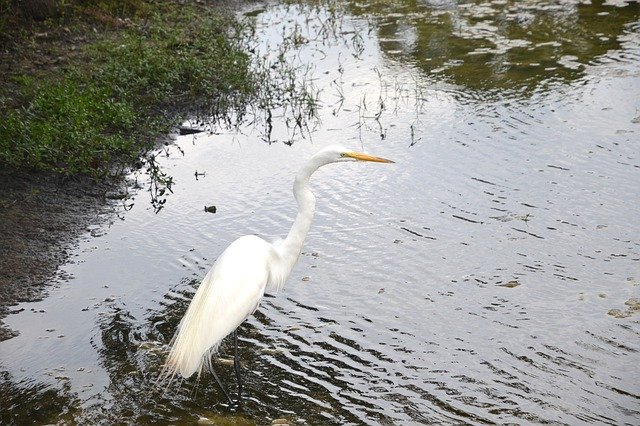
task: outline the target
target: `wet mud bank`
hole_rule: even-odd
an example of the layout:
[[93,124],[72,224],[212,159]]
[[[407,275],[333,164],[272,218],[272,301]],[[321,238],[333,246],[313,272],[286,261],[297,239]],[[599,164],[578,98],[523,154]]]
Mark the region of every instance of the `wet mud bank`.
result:
[[3,319],[15,310],[18,303],[38,300],[46,295],[47,285],[66,277],[56,275],[58,267],[69,259],[70,251],[82,233],[89,232],[91,227],[105,222],[114,212],[114,199],[119,198],[124,184],[120,182],[100,182],[84,177],[64,178],[55,174],[0,171],[0,282],[0,341],[13,337],[18,333],[4,326]]
[[[241,2],[224,5],[168,1],[134,4],[120,8],[113,1],[94,5],[83,2],[67,2],[57,18],[42,21],[12,4],[0,8],[0,136],[0,250],[0,342],[18,334],[3,325],[7,315],[18,310],[17,303],[39,300],[45,296],[47,287],[68,278],[59,276],[58,268],[69,260],[70,253],[80,237],[115,217],[114,212],[130,188],[125,177],[128,169],[148,166],[153,150],[170,142],[168,134],[186,115],[193,114],[192,104],[212,93],[221,94],[230,109],[242,104],[238,93],[247,88],[234,86],[230,81],[251,86],[245,54],[236,38],[241,27],[233,25],[232,12]],[[122,46],[147,46],[145,51],[136,55],[122,54]],[[208,69],[217,71],[191,80],[192,69]],[[190,60],[167,65],[180,54]],[[136,81],[147,82],[151,74],[157,79],[133,88]],[[195,46],[194,50],[176,51],[177,46]],[[149,71],[150,63],[164,72]],[[200,64],[195,56],[211,59]],[[198,29],[196,38],[189,30],[192,26]],[[156,177],[162,181],[162,172],[156,171]],[[107,175],[108,179],[86,177]],[[164,190],[161,183],[156,183],[157,190]],[[226,91],[215,85],[221,81]],[[231,72],[226,66],[235,63]]]

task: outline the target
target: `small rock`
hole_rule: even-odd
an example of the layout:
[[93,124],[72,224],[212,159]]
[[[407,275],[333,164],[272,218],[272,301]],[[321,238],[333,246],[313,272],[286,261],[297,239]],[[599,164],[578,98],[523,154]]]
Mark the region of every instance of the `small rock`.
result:
[[618,309],[610,309],[607,314],[616,318],[625,318],[630,316],[630,312],[629,314],[628,311],[624,311],[624,312]]
[[519,286],[520,284],[518,281],[514,280],[508,282],[506,283],[498,285],[501,286],[509,288],[513,288]]

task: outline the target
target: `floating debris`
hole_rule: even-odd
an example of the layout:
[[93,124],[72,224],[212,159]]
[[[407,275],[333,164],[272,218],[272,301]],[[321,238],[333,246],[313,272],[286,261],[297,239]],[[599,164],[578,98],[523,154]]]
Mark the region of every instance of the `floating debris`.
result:
[[187,126],[180,126],[179,129],[179,133],[180,135],[184,135],[195,134],[204,132],[204,129],[191,127]]
[[626,318],[630,317],[635,314],[640,312],[640,298],[631,298],[624,303],[629,307],[623,311],[619,309],[610,309],[607,314],[616,318]]
[[625,318],[630,316],[630,314],[626,311],[624,311],[624,312],[619,309],[611,309],[606,313],[609,313],[607,314],[616,318]]
[[499,286],[510,288],[514,288],[520,286],[520,283],[516,280],[512,280],[508,282],[503,284],[499,284]]
[[489,218],[503,222],[507,222],[515,220],[519,220],[524,221],[526,222],[530,220],[531,216],[531,214],[522,215],[508,214],[507,215],[499,216],[492,216]]
[[206,206],[204,207],[204,211],[210,213],[216,213],[217,209],[216,206],[212,205],[210,206]]

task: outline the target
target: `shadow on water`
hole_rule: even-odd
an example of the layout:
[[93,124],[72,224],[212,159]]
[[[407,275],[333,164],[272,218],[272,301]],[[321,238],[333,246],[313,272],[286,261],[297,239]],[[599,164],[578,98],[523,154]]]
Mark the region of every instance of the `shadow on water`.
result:
[[60,384],[56,386],[35,381],[30,379],[18,381],[14,380],[8,372],[0,371],[0,401],[2,401],[2,408],[0,412],[0,423],[5,425],[34,424],[73,423],[74,419],[81,413],[81,402],[64,383],[66,379],[63,375],[56,377]]
[[[191,421],[218,424],[256,424],[263,424],[275,419],[285,419],[292,423],[317,424],[356,424],[365,422],[394,423],[394,416],[369,401],[372,391],[391,404],[401,406],[405,415],[415,421],[428,422],[430,418],[399,389],[394,389],[394,381],[368,376],[367,369],[374,368],[387,375],[381,364],[394,364],[394,360],[375,350],[362,347],[358,342],[332,332],[328,340],[314,344],[295,333],[301,326],[314,331],[314,326],[307,324],[291,327],[275,342],[268,332],[282,328],[259,310],[255,314],[255,324],[245,323],[239,328],[241,359],[245,392],[242,407],[229,409],[215,382],[209,374],[167,387],[159,386],[156,382],[166,349],[164,342],[169,341],[199,282],[192,279],[167,295],[164,311],[150,313],[148,320],[138,321],[122,305],[114,304],[102,314],[98,325],[99,331],[92,339],[92,345],[99,354],[100,363],[109,376],[109,384],[104,393],[104,399],[80,409],[80,401],[62,394],[62,390],[44,390],[44,386],[29,386],[24,389],[9,388],[9,380],[4,391],[19,403],[29,402],[31,407],[41,407],[42,420],[71,421],[78,416],[90,423],[117,423],[123,419],[136,424],[150,424]],[[445,413],[449,421],[486,423],[490,421],[459,409],[420,387],[410,385],[406,389],[429,401]],[[234,393],[235,380],[230,355],[233,349],[229,341],[224,341],[215,366],[220,377]],[[432,381],[430,385],[449,394],[458,393],[444,382]],[[284,312],[267,301],[263,304],[295,320],[297,311]],[[359,377],[367,386],[354,386],[353,377]],[[295,303],[299,308],[315,309]],[[60,406],[66,407],[62,413],[58,411]]]
[[[280,418],[314,424],[329,422],[334,424],[357,423],[363,420],[343,409],[345,405],[360,406],[361,401],[335,397],[340,388],[348,389],[351,383],[334,376],[335,370],[354,369],[356,364],[371,365],[359,359],[357,354],[362,350],[355,342],[334,336],[343,348],[326,343],[321,347],[331,356],[326,358],[317,353],[302,349],[296,342],[301,339],[292,327],[286,334],[291,340],[274,342],[265,330],[281,328],[258,310],[255,315],[259,329],[247,322],[240,327],[240,350],[245,391],[242,406],[236,409],[229,409],[211,374],[203,374],[200,378],[164,386],[156,382],[165,356],[166,344],[171,338],[198,285],[199,280],[187,280],[167,295],[161,311],[149,312],[148,319],[140,320],[132,316],[122,304],[114,303],[100,315],[99,330],[91,339],[92,345],[99,355],[100,363],[109,376],[109,382],[104,399],[84,408],[82,418],[90,423],[117,422],[125,419],[136,424],[155,424],[159,422],[194,421],[210,421],[216,424],[254,424],[256,419],[268,420]],[[40,399],[54,407],[58,404],[66,407],[73,406],[71,397],[61,405],[62,395],[50,395],[53,391],[42,392],[37,385],[20,392],[7,388],[7,394],[15,392],[15,400],[30,401],[41,407]],[[230,342],[224,341],[215,365],[217,372],[232,394],[235,390],[235,377],[230,356],[233,350]],[[365,403],[364,408],[368,418],[390,421],[372,405],[368,411]],[[352,365],[340,360],[353,359]],[[59,420],[65,417],[53,411]],[[354,371],[363,376],[365,371]],[[266,299],[266,305],[275,308]]]

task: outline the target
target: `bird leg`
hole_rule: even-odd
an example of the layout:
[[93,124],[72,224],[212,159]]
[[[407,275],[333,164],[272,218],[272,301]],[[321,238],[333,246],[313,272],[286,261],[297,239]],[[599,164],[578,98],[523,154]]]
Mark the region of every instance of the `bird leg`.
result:
[[234,403],[228,392],[224,386],[222,382],[219,377],[215,371],[213,367],[213,365],[211,365],[211,369],[210,370],[220,388],[229,402],[229,405],[233,407]]
[[240,366],[240,362],[238,354],[238,343],[237,332],[235,329],[233,333],[234,343],[234,368],[238,385],[237,390],[237,403],[240,404],[241,398],[242,386]]
[[238,385],[237,390],[237,400],[234,402],[229,393],[219,377],[215,371],[211,363],[210,370],[214,377],[219,387],[222,391],[227,399],[230,407],[234,408],[240,405],[241,400],[242,384],[240,372],[240,363],[238,353],[238,344],[237,331],[233,331],[234,349],[234,368]]

